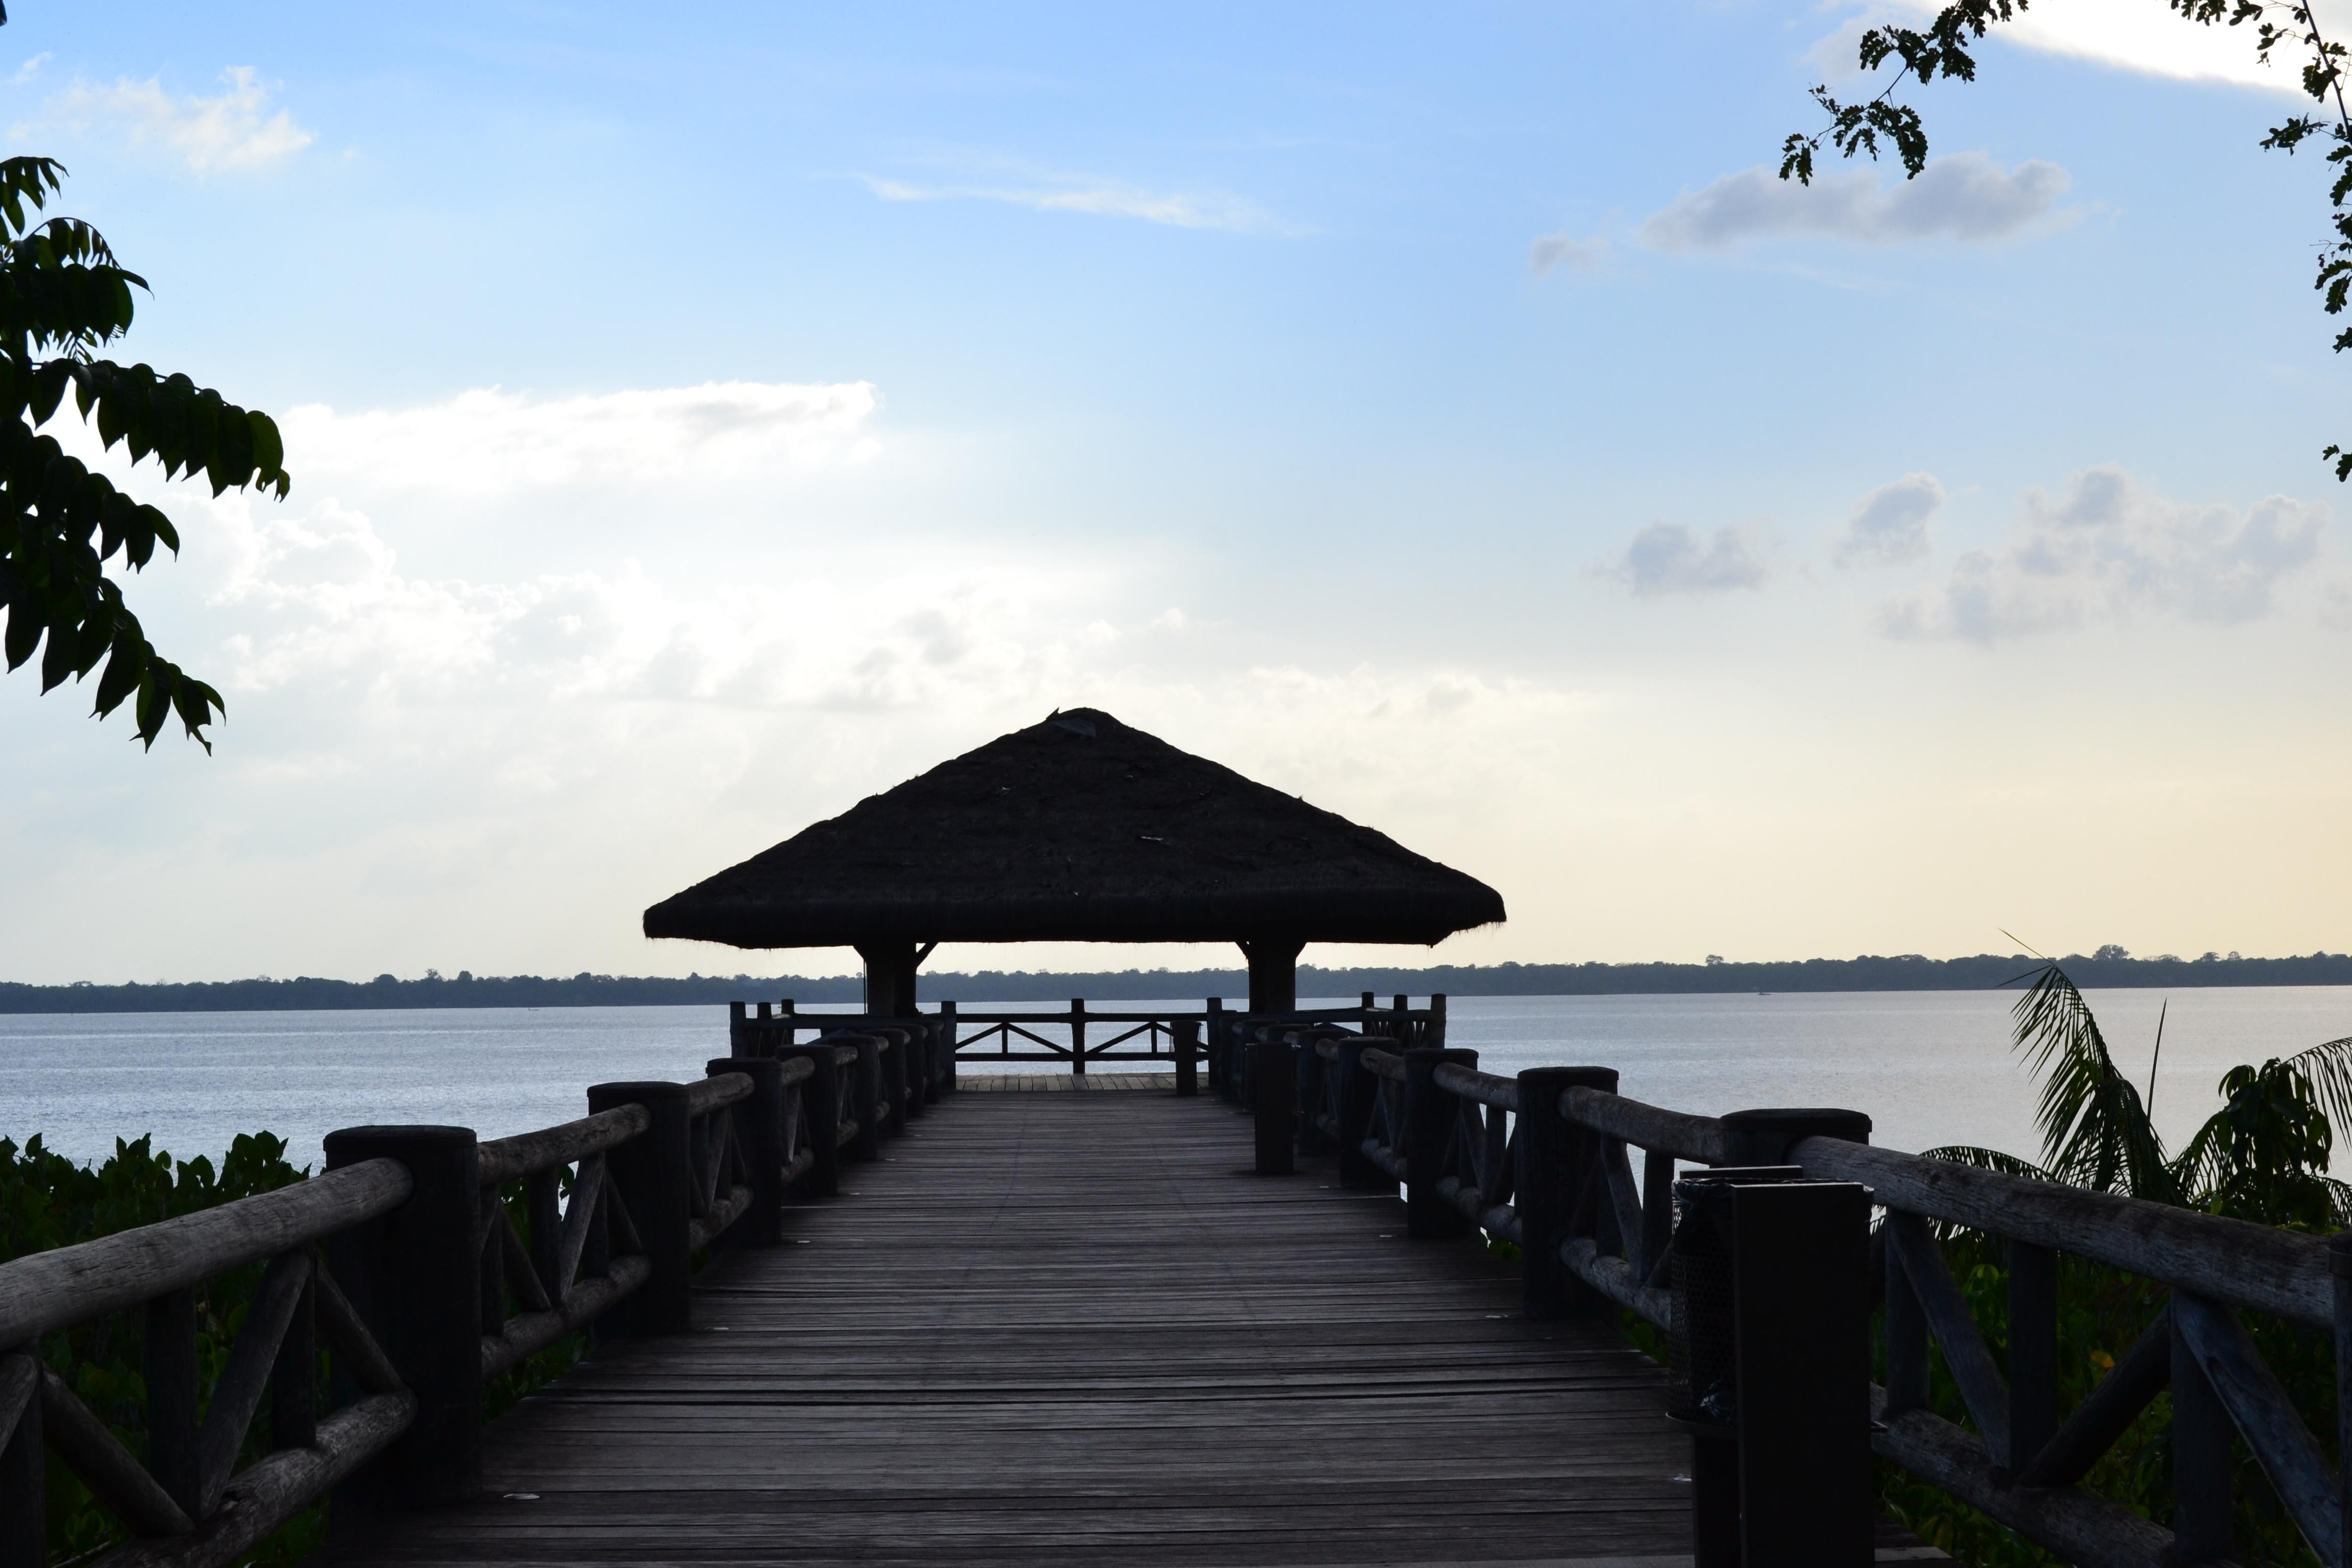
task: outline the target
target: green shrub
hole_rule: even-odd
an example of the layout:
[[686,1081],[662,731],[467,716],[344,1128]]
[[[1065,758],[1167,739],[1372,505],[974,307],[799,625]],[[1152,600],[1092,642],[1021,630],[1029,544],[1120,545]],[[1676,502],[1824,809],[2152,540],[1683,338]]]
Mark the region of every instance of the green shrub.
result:
[[[236,1137],[217,1167],[205,1156],[182,1161],[153,1148],[149,1138],[121,1142],[106,1161],[83,1166],[49,1151],[37,1134],[22,1145],[0,1138],[0,1262],[96,1238],[289,1185],[310,1174],[287,1162],[284,1140],[262,1131]],[[144,1311],[136,1309],[95,1320],[45,1339],[42,1357],[136,1456],[147,1456]],[[47,1532],[52,1563],[75,1561],[126,1534],[55,1455],[47,1468]],[[255,1263],[209,1279],[197,1289],[200,1385],[211,1388],[242,1325],[266,1266]],[[578,1362],[587,1350],[587,1336],[575,1334],[543,1350],[491,1383],[485,1394],[488,1415],[499,1415]],[[245,1561],[257,1564],[289,1563],[324,1542],[326,1511],[321,1504],[293,1518]],[[240,1465],[258,1458],[273,1446],[267,1401],[253,1425]],[[530,1226],[520,1182],[506,1190],[509,1211],[529,1245]],[[328,1386],[322,1355],[320,1386]]]

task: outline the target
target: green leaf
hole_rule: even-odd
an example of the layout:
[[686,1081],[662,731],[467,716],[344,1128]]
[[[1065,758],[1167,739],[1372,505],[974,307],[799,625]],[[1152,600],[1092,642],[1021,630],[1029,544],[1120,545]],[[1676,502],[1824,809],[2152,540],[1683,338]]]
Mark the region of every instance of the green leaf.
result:
[[134,711],[136,732],[143,746],[150,750],[169,714],[171,679],[177,671],[165,661],[151,656],[148,668],[142,673]]
[[137,687],[146,668],[148,649],[142,637],[118,632],[112,645],[112,650],[97,688],[94,714],[101,718],[111,713]]
[[53,415],[63,396],[68,378],[68,367],[64,361],[51,361],[38,367],[34,373],[29,405],[33,424],[37,426],[47,422]]
[[179,715],[188,736],[195,740],[210,753],[212,745],[202,731],[213,720],[213,709],[225,710],[217,692],[205,684],[173,670],[173,705]]
[[21,667],[37,647],[45,626],[28,595],[21,594],[10,604],[5,635],[0,635],[0,655],[5,655],[7,670],[13,671]]
[[30,221],[62,185],[63,169],[49,159],[0,159],[0,647],[14,670],[43,649],[42,689],[98,675],[95,711],[102,718],[129,702],[142,743],[149,748],[173,717],[209,752],[207,728],[226,712],[218,691],[163,658],[145,638],[110,572],[119,553],[124,570],[142,570],[161,543],[177,552],[181,538],[163,510],[134,500],[72,457],[39,428],[57,414],[70,383],[79,414],[109,451],[123,447],[135,466],[154,459],[167,480],[205,472],[215,495],[257,481],[283,498],[289,489],[280,434],[268,416],[237,406],[184,374],[162,377],[148,364],[119,365],[91,352],[131,329],[144,278],[123,268],[95,226],[69,216]]
[[284,449],[278,429],[270,416],[258,411],[247,411],[247,419],[250,427],[253,459],[262,480],[283,479]]
[[46,694],[75,673],[76,657],[79,651],[78,626],[69,618],[70,611],[65,611],[54,617],[47,628],[47,638],[41,667],[41,691]]

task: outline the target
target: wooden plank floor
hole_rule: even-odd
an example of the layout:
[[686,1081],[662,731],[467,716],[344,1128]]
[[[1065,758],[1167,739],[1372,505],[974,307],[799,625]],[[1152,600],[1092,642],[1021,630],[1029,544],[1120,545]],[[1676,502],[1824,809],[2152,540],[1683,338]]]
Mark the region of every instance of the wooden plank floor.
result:
[[1249,1122],[1220,1102],[1162,1094],[964,1095],[919,1120],[883,1163],[849,1168],[842,1199],[794,1212],[786,1246],[724,1259],[699,1277],[694,1333],[611,1348],[492,1426],[486,1500],[376,1527],[330,1553],[349,1563],[1370,1564],[1504,1563],[1653,1568],[1688,1563],[1686,1445],[1664,1425],[1659,1372],[1600,1324],[1531,1324],[1517,1317],[1515,1271],[1467,1242],[1408,1241],[1395,1200],[1338,1191],[1328,1171],[1266,1179],[1249,1174]]
[[1172,1093],[1176,1083],[1176,1072],[1128,1071],[1113,1069],[1077,1075],[1065,1070],[1034,1072],[960,1073],[958,1092],[1146,1092]]

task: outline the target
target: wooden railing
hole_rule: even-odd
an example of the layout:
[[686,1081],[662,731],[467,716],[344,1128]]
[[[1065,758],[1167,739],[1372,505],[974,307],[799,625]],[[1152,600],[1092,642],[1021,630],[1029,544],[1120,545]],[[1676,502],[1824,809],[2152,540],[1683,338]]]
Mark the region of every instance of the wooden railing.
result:
[[1352,1026],[1354,1029],[1412,1047],[1444,1043],[1445,997],[1436,994],[1425,1009],[1413,1010],[1404,995],[1384,1008],[1367,992],[1359,1005],[1260,1015],[1228,1009],[1221,998],[1209,998],[1201,1011],[1102,1011],[1077,998],[1061,1011],[965,1011],[951,1000],[914,1017],[799,1013],[794,1002],[731,1004],[730,1035],[739,1054],[772,1050],[807,1033],[898,1030],[913,1038],[916,1058],[936,1081],[951,1085],[959,1063],[1064,1062],[1076,1076],[1103,1062],[1167,1062],[1178,1072],[1180,1094],[1194,1093],[1199,1069],[1205,1064],[1211,1087],[1238,1103],[1245,1098],[1243,1052],[1258,1031],[1271,1027]]
[[[1403,1192],[1409,1235],[1486,1234],[1520,1247],[1527,1313],[1558,1318],[1606,1303],[1672,1330],[1676,1167],[1781,1167],[1808,1180],[1862,1184],[1881,1217],[1869,1240],[1877,1278],[1871,1310],[1885,1350],[1885,1384],[1871,1386],[1874,1451],[2070,1562],[2104,1568],[2225,1562],[2231,1551],[2234,1441],[2245,1445],[2320,1563],[2342,1568],[2352,1555],[2352,1489],[2293,1405],[2238,1314],[2248,1312],[2333,1333],[2338,1369],[2336,1452],[2352,1456],[2352,1232],[2326,1238],[1869,1146],[1869,1119],[1853,1110],[1764,1110],[1703,1118],[1620,1097],[1613,1069],[1546,1067],[1503,1078],[1475,1070],[1475,1054],[1311,1028],[1258,1029],[1249,1070],[1256,1082],[1300,1089],[1257,1097],[1259,1169],[1288,1170],[1292,1150],[1335,1153],[1344,1186]],[[2058,1258],[2088,1258],[2165,1288],[2168,1304],[2070,1414],[2059,1410]],[[2159,1394],[2169,1389],[2175,1511],[2171,1531],[2077,1485]],[[2006,1243],[2009,1268],[2005,1356],[1989,1345],[1935,1238],[1933,1226],[1964,1227]],[[1964,1425],[1928,1409],[1929,1345],[1940,1352],[1967,1406]]]
[[[359,1512],[446,1502],[478,1489],[485,1384],[583,1328],[602,1337],[671,1332],[688,1327],[691,1269],[703,1251],[780,1240],[787,1199],[832,1195],[842,1161],[869,1159],[938,1085],[901,1032],[884,1029],[710,1062],[702,1081],[594,1085],[584,1119],[488,1142],[456,1127],[354,1128],[328,1134],[323,1173],[278,1191],[0,1265],[0,1568],[42,1568],[48,1463],[60,1460],[131,1538],[94,1560],[109,1568],[215,1568],[236,1562],[296,1515],[326,1498]],[[144,1315],[146,1443],[139,1458],[43,1358],[43,1338],[125,1311]],[[199,1295],[208,1280],[258,1263],[262,1279],[206,1396],[200,1387]],[[239,1467],[266,1402],[267,1452]]]

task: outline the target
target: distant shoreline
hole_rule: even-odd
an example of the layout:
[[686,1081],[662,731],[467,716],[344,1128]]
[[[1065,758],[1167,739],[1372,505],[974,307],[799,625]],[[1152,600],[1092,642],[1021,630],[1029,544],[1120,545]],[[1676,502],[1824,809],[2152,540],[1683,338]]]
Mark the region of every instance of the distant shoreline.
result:
[[[693,976],[682,979],[604,975],[444,977],[429,973],[422,979],[402,980],[385,973],[368,983],[311,978],[159,984],[42,985],[0,982],[0,1014],[295,1011],[360,1009],[679,1005],[791,998],[807,1004],[858,1003],[863,986],[858,976]],[[1573,995],[1973,990],[1999,987],[2037,963],[2028,955],[1983,954],[1943,961],[1913,955],[1759,963],[1447,965],[1418,969],[1300,967],[1297,983],[1302,996],[1410,995]],[[1246,995],[1246,979],[1237,968],[1181,971],[939,973],[921,976],[923,998],[994,1002],[1115,1001],[1218,995],[1236,1004]],[[2352,984],[2352,954],[2323,953],[2269,959],[2068,956],[2062,962],[2084,988],[2174,988]]]

